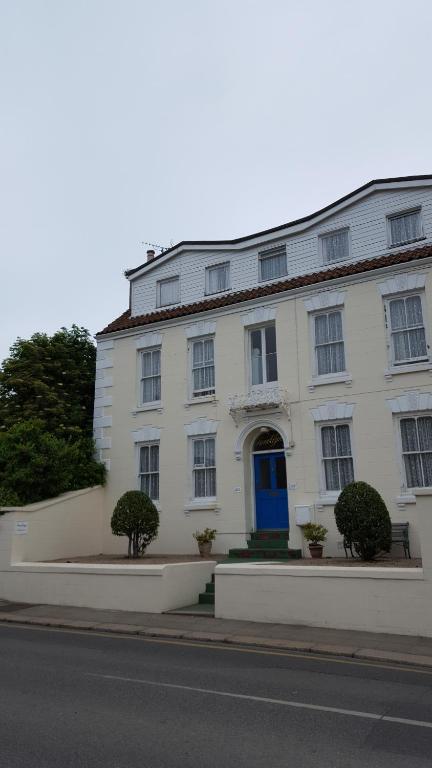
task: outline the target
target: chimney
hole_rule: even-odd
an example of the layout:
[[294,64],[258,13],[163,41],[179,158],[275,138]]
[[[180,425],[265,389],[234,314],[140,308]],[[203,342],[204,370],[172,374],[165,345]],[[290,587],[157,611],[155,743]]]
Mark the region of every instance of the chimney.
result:
[[149,262],[153,260],[155,256],[155,251],[152,249],[148,250],[147,251],[147,262]]

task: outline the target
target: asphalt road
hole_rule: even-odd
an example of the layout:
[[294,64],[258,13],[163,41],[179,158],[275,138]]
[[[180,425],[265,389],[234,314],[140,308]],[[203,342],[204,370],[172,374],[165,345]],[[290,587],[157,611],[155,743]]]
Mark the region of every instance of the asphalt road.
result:
[[223,768],[275,768],[291,766],[298,768],[432,768],[432,671],[311,657],[285,653],[146,639],[0,625],[0,768]]

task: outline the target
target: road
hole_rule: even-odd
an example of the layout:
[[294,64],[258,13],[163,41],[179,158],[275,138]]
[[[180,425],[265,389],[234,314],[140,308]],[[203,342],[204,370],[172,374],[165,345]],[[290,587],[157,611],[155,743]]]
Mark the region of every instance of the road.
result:
[[0,625],[0,767],[5,768],[258,768],[313,768],[432,768],[432,671],[288,653],[182,642]]

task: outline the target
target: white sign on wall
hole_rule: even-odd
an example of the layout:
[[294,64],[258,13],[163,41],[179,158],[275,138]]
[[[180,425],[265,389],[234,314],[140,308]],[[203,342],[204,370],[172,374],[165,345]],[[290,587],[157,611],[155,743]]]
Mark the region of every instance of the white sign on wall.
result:
[[24,535],[28,533],[28,522],[22,521],[17,521],[15,524],[15,534],[22,535]]

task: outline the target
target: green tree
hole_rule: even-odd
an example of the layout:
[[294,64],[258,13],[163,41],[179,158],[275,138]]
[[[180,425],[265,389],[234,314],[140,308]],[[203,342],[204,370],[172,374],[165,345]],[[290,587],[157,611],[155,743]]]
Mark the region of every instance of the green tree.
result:
[[111,528],[114,535],[128,537],[128,557],[137,558],[144,553],[147,547],[157,535],[159,524],[159,514],[153,502],[143,491],[128,491],[121,496],[116,505],[111,520]]
[[73,325],[70,329],[62,328],[51,336],[38,332],[28,340],[18,339],[11,348],[9,357],[4,361],[0,374],[0,427],[7,430],[17,423],[35,420],[43,422],[45,430],[55,436],[67,439],[83,435],[91,438],[92,428],[96,349],[86,329]]
[[334,510],[337,528],[347,541],[354,546],[356,552],[364,560],[371,560],[382,551],[389,552],[391,547],[391,520],[386,506],[380,494],[370,485],[360,480],[347,485],[340,494]]

